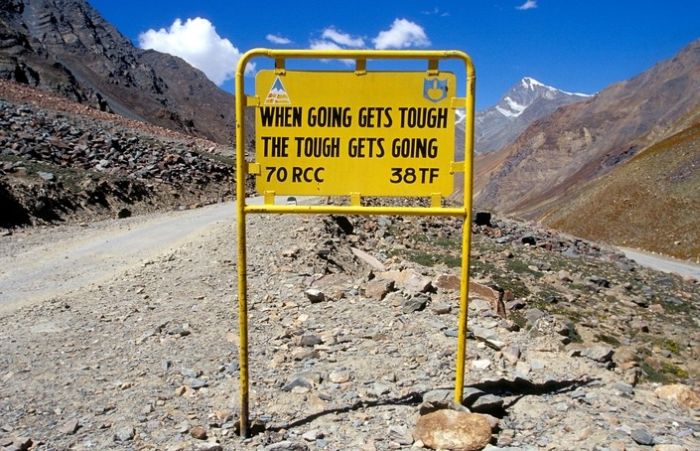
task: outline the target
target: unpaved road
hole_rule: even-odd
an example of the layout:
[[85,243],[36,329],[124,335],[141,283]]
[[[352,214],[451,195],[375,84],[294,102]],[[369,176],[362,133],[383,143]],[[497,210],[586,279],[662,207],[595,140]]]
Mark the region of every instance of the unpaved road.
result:
[[626,257],[631,259],[642,265],[664,272],[670,272],[679,274],[683,276],[690,276],[700,281],[700,266],[691,263],[663,257],[633,249],[620,247],[620,250],[624,253]]
[[235,220],[235,203],[227,202],[192,210],[149,216],[122,222],[107,221],[89,226],[72,235],[55,237],[50,243],[30,244],[17,252],[5,251],[0,256],[0,311],[5,311],[60,295],[86,286],[92,283],[100,283],[129,268],[168,250],[177,248],[199,236],[204,230],[218,223]]

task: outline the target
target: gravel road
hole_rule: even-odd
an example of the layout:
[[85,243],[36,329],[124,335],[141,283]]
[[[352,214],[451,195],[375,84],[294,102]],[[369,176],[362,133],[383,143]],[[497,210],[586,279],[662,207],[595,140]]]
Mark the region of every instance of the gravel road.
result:
[[[170,249],[175,249],[196,238],[206,229],[215,224],[235,220],[235,203],[228,202],[191,210],[158,214],[125,221],[109,221],[93,224],[68,234],[63,231],[45,230],[44,240],[29,243],[15,253],[7,250],[0,251],[0,305],[0,311],[14,309],[22,305],[37,302],[81,288],[93,283],[100,283],[123,271]],[[0,248],[9,244],[10,239],[0,243]]]
[[696,280],[700,280],[700,266],[687,262],[681,261],[628,248],[620,248],[627,258],[631,259],[642,265],[661,271],[674,273],[695,278]]

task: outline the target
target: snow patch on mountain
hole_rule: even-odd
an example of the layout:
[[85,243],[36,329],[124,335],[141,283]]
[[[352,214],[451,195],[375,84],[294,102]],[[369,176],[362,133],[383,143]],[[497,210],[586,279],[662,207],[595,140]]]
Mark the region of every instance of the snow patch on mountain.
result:
[[[524,77],[510,88],[493,107],[476,113],[475,121],[476,125],[475,134],[475,152],[482,153],[498,150],[513,140],[533,122],[552,113],[558,108],[568,104],[585,100],[591,96],[587,94],[567,92],[545,84],[531,77]],[[458,132],[464,130],[464,112],[456,114],[456,123]]]

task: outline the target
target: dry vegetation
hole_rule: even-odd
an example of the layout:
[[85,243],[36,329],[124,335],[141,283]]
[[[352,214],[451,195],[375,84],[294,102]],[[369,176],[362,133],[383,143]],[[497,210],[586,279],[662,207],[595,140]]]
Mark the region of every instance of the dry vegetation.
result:
[[544,220],[548,225],[586,238],[605,241],[618,245],[641,248],[685,259],[697,259],[700,254],[700,219],[697,214],[700,210],[700,124],[696,124],[650,147],[629,162],[589,185],[577,197],[576,201],[561,206],[555,213]]

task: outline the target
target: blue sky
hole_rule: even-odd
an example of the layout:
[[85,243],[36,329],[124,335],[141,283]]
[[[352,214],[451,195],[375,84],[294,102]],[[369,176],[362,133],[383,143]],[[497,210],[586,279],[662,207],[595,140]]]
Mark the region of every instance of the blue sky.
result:
[[[393,48],[460,49],[472,55],[477,72],[477,110],[493,105],[506,90],[524,76],[530,76],[544,83],[569,91],[592,93],[639,73],[662,59],[669,58],[691,41],[700,37],[700,0],[637,1],[523,0],[464,1],[358,0],[341,2],[325,1],[233,1],[207,0],[192,2],[153,0],[87,0],[137,46],[149,47],[177,54],[201,69],[224,89],[232,91],[231,74],[237,55],[255,47],[292,48],[329,47]],[[318,68],[337,70],[348,69],[341,61],[317,63]],[[256,68],[266,67],[263,61]]]

